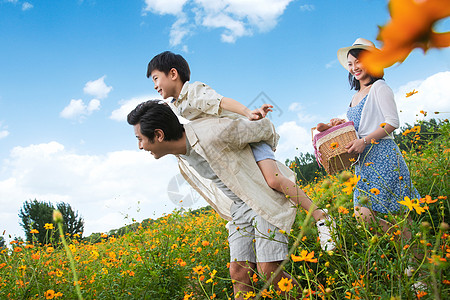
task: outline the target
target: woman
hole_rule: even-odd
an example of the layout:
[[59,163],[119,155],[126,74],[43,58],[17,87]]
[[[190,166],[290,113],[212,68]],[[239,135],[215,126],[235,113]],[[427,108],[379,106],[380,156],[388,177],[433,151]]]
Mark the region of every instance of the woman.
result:
[[[392,136],[392,132],[399,127],[399,119],[393,93],[382,77],[374,77],[368,73],[360,61],[360,55],[365,51],[379,51],[372,42],[359,37],[352,46],[339,49],[338,54],[339,61],[349,72],[350,88],[357,91],[353,96],[347,112],[347,118],[354,123],[359,138],[346,145],[349,153],[359,153],[359,159],[355,167],[355,174],[361,177],[354,191],[354,198],[355,214],[357,218],[369,222],[376,221],[386,233],[393,225],[378,217],[372,216],[372,212],[386,214],[399,212],[401,208],[398,202],[404,200],[405,195],[411,199],[421,197],[412,184],[408,168]],[[412,237],[408,229],[404,234],[406,238]],[[341,120],[333,119],[332,126]]]

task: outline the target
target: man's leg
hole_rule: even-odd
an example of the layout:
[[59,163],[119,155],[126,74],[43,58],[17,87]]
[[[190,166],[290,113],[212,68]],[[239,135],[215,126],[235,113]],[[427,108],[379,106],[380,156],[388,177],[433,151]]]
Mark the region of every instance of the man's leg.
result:
[[259,273],[264,275],[265,276],[267,281],[271,280],[271,285],[272,283],[276,290],[280,290],[279,285],[278,287],[278,282],[283,278],[291,279],[292,281],[292,285],[295,286],[299,287],[299,286],[298,282],[287,273],[284,271],[279,272],[276,277],[275,277],[271,279],[272,274],[275,274],[277,270],[282,262],[283,261],[276,261],[274,262],[262,262],[258,263],[257,267]]
[[230,276],[232,280],[235,299],[243,299],[243,296],[248,292],[253,290],[251,280],[251,278],[253,275],[256,264],[254,263],[242,261],[235,261],[230,263]]

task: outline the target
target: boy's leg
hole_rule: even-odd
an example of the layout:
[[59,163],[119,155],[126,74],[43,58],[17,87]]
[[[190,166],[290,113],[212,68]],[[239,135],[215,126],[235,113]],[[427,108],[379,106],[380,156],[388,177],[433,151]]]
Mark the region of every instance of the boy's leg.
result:
[[257,264],[249,262],[241,261],[235,261],[230,263],[230,276],[232,280],[233,284],[233,288],[235,299],[243,299],[244,295],[248,292],[253,290],[251,282],[251,278],[253,275],[256,265]]
[[[294,203],[299,204],[306,210],[311,212],[312,217],[315,219],[318,230],[321,246],[323,250],[335,250],[335,244],[332,240],[331,233],[333,227],[335,226],[333,221],[329,219],[324,211],[320,209],[316,209],[315,205],[305,193],[293,182],[283,175],[281,173],[275,160],[269,159],[265,159],[257,162],[258,165],[266,181],[270,187],[287,195]],[[331,225],[326,224],[325,220],[327,218]]]
[[283,175],[281,173],[279,169],[275,160],[269,159],[265,159],[257,162],[257,163],[266,181],[271,188],[283,193],[288,196],[295,204],[299,205],[303,208],[308,211],[312,211],[312,217],[317,221],[325,218],[326,216],[322,210],[316,208],[314,204],[302,189],[301,189],[292,181]]

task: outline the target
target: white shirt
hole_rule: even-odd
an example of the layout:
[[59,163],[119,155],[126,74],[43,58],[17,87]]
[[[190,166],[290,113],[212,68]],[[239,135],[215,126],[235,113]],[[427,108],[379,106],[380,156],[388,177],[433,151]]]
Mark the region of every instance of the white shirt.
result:
[[[372,86],[368,94],[366,102],[362,111],[358,134],[360,138],[365,137],[380,127],[380,124],[385,123],[389,124],[395,128],[399,128],[399,118],[396,104],[394,99],[394,95],[390,87],[386,84],[384,80],[377,80]],[[384,139],[393,138],[389,135],[382,138]]]

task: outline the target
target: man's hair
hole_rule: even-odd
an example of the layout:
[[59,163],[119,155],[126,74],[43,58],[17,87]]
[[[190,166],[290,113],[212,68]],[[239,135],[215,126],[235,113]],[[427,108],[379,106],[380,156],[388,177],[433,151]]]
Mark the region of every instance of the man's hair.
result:
[[190,79],[190,70],[189,66],[187,62],[181,55],[173,53],[169,51],[166,51],[159,54],[152,58],[148,65],[147,72],[147,79],[151,76],[152,71],[156,70],[163,72],[167,75],[172,68],[175,68],[177,71],[183,84]]
[[130,125],[135,125],[140,124],[140,130],[143,135],[149,138],[152,143],[155,135],[154,133],[156,129],[161,129],[164,133],[164,141],[178,140],[183,136],[184,128],[180,123],[177,116],[173,112],[167,103],[161,100],[150,100],[140,104],[127,115],[127,120]]
[[[349,78],[350,88],[351,90],[354,89],[358,91],[361,89],[360,83],[358,79],[357,81],[351,73],[349,73],[348,80]],[[347,58],[349,54],[358,59],[362,51],[368,51],[364,49],[357,48],[355,49],[351,49],[347,54]],[[370,81],[367,85],[373,84],[375,82],[380,79],[384,80],[383,77],[384,76],[379,77],[375,77],[371,75],[369,75],[371,80]]]

